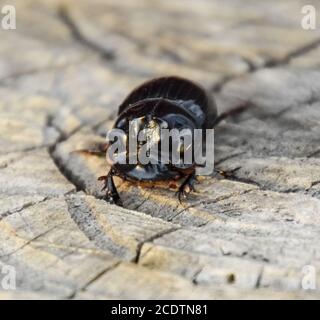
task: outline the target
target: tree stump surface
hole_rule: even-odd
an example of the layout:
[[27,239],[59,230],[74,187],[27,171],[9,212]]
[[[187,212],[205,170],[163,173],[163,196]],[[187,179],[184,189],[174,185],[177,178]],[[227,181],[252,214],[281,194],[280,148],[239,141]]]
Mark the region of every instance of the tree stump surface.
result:
[[[316,290],[303,290],[303,266],[310,265],[320,271],[320,30],[306,31],[301,28],[301,7],[318,1],[282,1],[154,0],[98,1],[8,0],[0,4],[13,4],[17,11],[17,30],[0,30],[0,264],[16,267],[16,290],[0,290],[0,298],[99,299],[172,299],[319,298],[320,276],[318,272]],[[115,120],[118,105],[135,86],[148,79],[167,74],[182,76],[200,83],[214,96],[220,113],[248,100],[255,106],[221,123],[215,130],[215,167],[233,174],[227,177],[216,175],[203,177],[194,194],[180,205],[174,191],[166,188],[144,188],[116,179],[124,208],[109,204],[100,199],[102,184],[96,179],[108,171],[105,159],[71,152],[104,140],[103,135]]]

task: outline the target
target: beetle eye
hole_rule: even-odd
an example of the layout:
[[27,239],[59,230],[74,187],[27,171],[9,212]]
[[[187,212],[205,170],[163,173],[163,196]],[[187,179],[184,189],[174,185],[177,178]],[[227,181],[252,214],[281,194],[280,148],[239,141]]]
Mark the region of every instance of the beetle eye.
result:
[[122,119],[118,122],[117,127],[122,128],[126,126],[127,122],[127,118],[124,118]]

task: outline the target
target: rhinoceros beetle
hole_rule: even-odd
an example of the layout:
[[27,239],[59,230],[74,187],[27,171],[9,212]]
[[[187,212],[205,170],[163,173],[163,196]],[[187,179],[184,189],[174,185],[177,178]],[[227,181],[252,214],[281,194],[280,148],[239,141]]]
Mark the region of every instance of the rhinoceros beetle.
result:
[[[223,119],[234,112],[238,112],[244,108],[244,106],[217,116],[217,109],[214,101],[206,92],[203,88],[191,81],[186,79],[174,76],[168,76],[154,79],[146,82],[134,89],[125,99],[118,109],[118,115],[113,128],[120,129],[128,135],[128,125],[129,121],[138,120],[138,130],[153,127],[155,124],[161,127],[164,123],[168,129],[174,128],[179,130],[187,128],[191,130],[212,128]],[[177,166],[171,163],[165,164],[160,162],[155,164],[150,163],[143,165],[139,162],[135,164],[127,164],[113,163],[107,175],[99,177],[98,180],[105,182],[103,190],[106,190],[105,200],[111,203],[121,204],[121,200],[114,182],[113,177],[117,176],[125,180],[134,182],[139,181],[155,182],[158,181],[175,181],[183,179],[178,190],[178,198],[181,203],[181,197],[186,197],[188,193],[194,190],[196,163],[185,166]],[[105,153],[110,145],[106,144],[102,149]]]

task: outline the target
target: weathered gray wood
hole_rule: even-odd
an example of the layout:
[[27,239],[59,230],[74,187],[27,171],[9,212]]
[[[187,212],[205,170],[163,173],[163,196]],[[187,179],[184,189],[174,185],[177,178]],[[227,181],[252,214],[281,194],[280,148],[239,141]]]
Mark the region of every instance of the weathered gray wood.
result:
[[[301,29],[301,8],[305,1],[213,1],[209,0],[121,1],[17,1],[13,2],[17,10],[17,31],[0,31],[0,226],[0,266],[7,264],[16,267],[17,291],[0,290],[0,299],[39,298],[45,299],[76,298],[183,298],[319,298],[320,239],[320,112],[320,80],[319,59],[320,29],[310,32]],[[116,179],[124,205],[123,209],[100,200],[102,184],[96,178],[109,170],[104,159],[72,152],[104,140],[103,135],[113,122],[120,102],[134,86],[149,78],[168,74],[184,76],[199,82],[215,96],[220,113],[244,101],[250,101],[254,106],[242,114],[222,122],[215,132],[215,161],[218,168],[233,173],[227,178],[217,175],[202,178],[196,192],[180,205],[173,190],[164,185],[149,189]],[[301,285],[304,265],[312,265],[318,273],[316,290],[302,290]]]

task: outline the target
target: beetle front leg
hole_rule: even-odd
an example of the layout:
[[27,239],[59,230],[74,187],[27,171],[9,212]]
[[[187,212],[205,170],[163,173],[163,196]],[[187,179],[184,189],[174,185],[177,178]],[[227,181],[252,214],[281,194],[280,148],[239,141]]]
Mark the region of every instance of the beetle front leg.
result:
[[188,175],[184,182],[180,185],[178,192],[178,197],[180,204],[182,201],[181,197],[186,198],[187,198],[188,194],[189,194],[193,191],[196,191],[194,185],[197,181],[195,173],[195,171]]
[[104,181],[105,183],[104,188],[103,186],[102,190],[106,190],[106,194],[104,198],[108,203],[115,204],[122,206],[122,202],[119,195],[113,179],[114,173],[112,168],[106,176],[102,176],[97,179],[100,181]]

